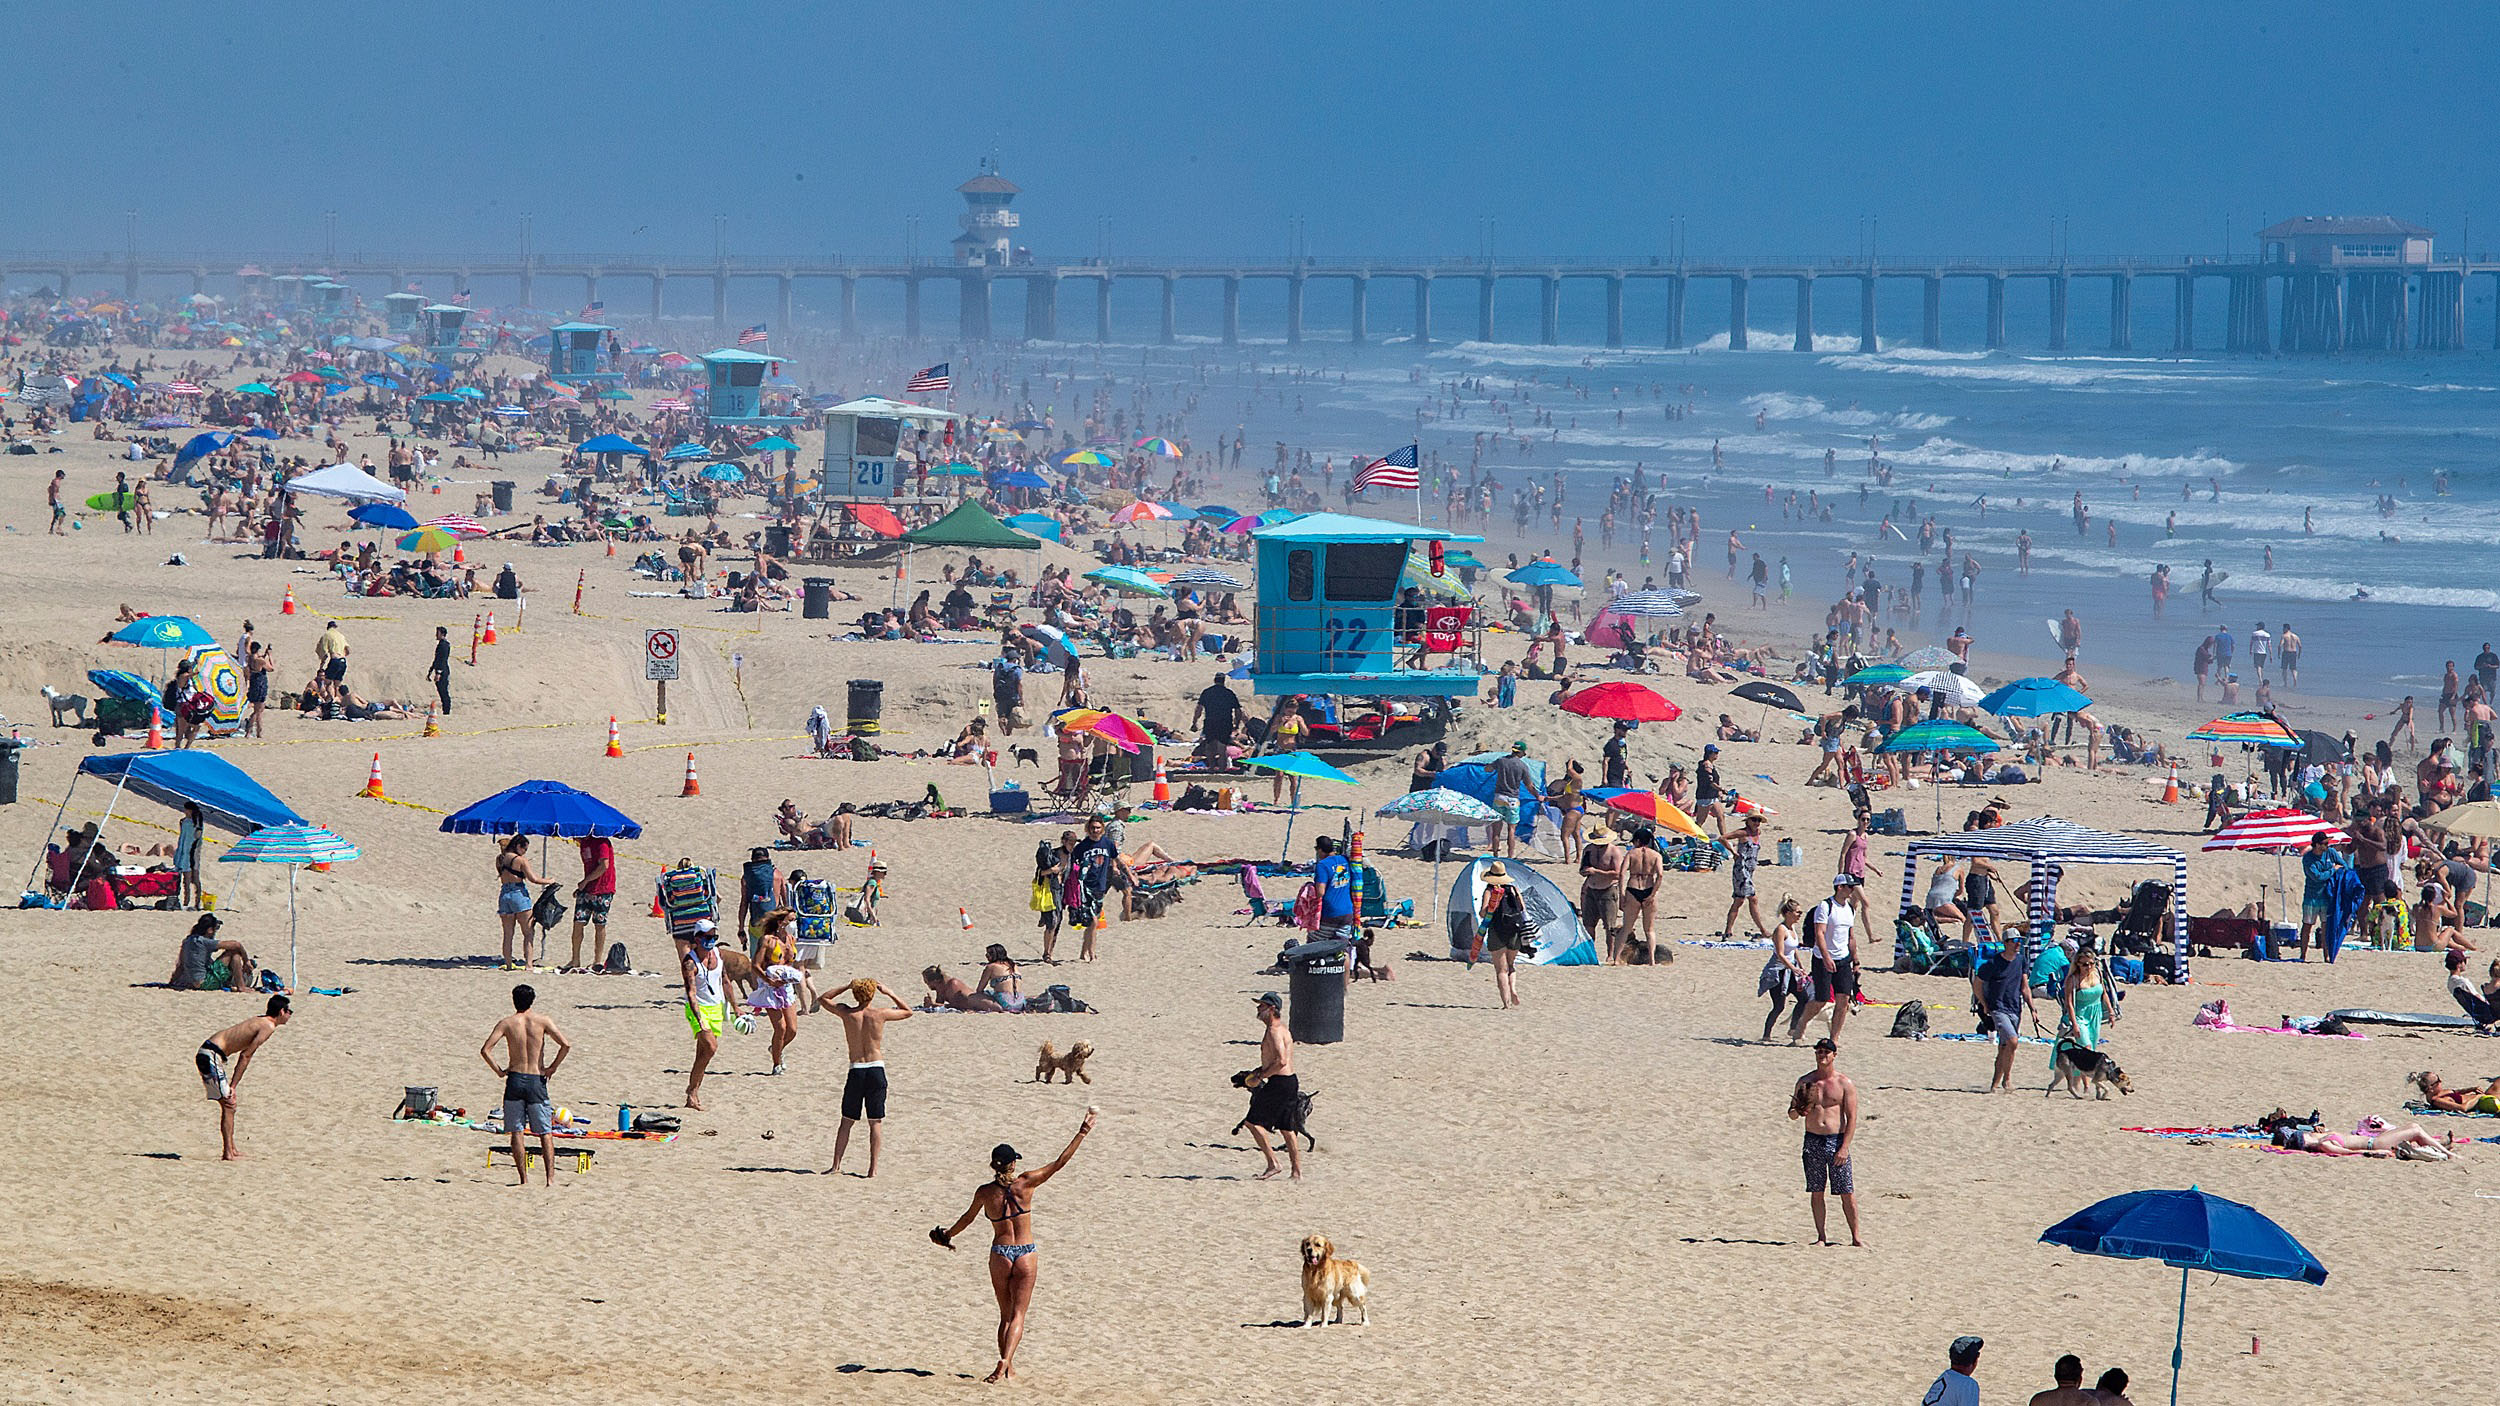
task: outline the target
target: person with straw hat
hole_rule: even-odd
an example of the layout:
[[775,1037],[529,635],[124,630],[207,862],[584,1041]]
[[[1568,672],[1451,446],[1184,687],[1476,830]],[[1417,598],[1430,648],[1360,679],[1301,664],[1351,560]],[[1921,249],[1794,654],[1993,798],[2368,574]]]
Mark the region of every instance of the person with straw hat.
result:
[[1582,880],[1580,912],[1592,933],[1603,933],[1607,965],[1621,965],[1623,933],[1620,917],[1620,897],[1626,860],[1613,831],[1601,821],[1583,835],[1579,866]]
[[1723,941],[1733,940],[1733,925],[1740,910],[1749,912],[1759,937],[1768,937],[1769,929],[1760,911],[1756,877],[1761,845],[1763,818],[1758,812],[1744,815],[1739,836],[1732,842],[1730,872],[1732,898],[1718,938]]
[[1494,970],[1499,1004],[1505,1010],[1520,1006],[1515,984],[1516,957],[1527,947],[1529,927],[1524,902],[1508,870],[1500,860],[1493,860],[1481,874],[1482,893],[1477,916],[1477,935],[1469,961],[1489,955]]

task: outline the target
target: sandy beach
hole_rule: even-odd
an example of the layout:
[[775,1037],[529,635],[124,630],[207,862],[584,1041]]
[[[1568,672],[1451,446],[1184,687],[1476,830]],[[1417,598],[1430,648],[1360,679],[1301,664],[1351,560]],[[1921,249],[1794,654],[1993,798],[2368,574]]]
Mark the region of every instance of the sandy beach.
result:
[[[530,976],[575,1045],[554,1097],[598,1123],[621,1105],[677,1113],[689,1051],[667,940],[642,906],[661,865],[683,854],[733,875],[785,796],[812,815],[939,790],[968,816],[858,825],[891,872],[881,927],[846,929],[818,984],[869,974],[916,996],[925,964],[971,979],[988,941],[1031,958],[1030,854],[1062,827],[986,816],[981,770],[894,755],[871,764],[810,759],[802,724],[853,678],[882,679],[888,749],[937,748],[986,701],[994,635],[926,644],[841,641],[846,624],[637,594],[628,553],[480,544],[473,560],[517,563],[529,607],[455,675],[440,737],[413,723],[310,722],[272,710],[267,737],[214,748],[364,856],[300,884],[304,983],[321,986],[254,1064],[240,1104],[245,1162],[224,1166],[189,1055],[203,1036],[258,1010],[256,997],[159,990],[190,914],[0,912],[0,975],[21,992],[19,1031],[0,1051],[0,1172],[26,1192],[0,1261],[0,1399],[482,1401],[549,1389],[620,1401],[952,1398],[987,1371],[995,1316],[978,1244],[949,1255],[926,1232],[960,1214],[999,1140],[1046,1159],[1096,1105],[1101,1126],[1037,1203],[1042,1278],[1018,1369],[1023,1393],[1048,1401],[1915,1400],[1957,1334],[1983,1334],[1990,1401],[2042,1389],[2060,1352],[2131,1373],[2136,1401],[2159,1400],[2178,1286],[2172,1272],[2039,1245],[2042,1228],[2104,1195],[2192,1184],[2266,1209],[2331,1268],[2323,1288],[2195,1277],[2187,1321],[2189,1400],[2321,1400],[2360,1365],[2377,1390],[2452,1386],[2493,1276],[2470,1237],[2500,1146],[2434,1165],[2309,1157],[2121,1131],[2245,1123],[2280,1105],[2340,1127],[2401,1110],[2412,1070],[2488,1078],[2488,1047],[2466,1034],[2373,1031],[2367,1040],[2193,1029],[2197,1004],[2221,996],[2250,1025],[2347,1006],[2447,1011],[2436,956],[2347,950],[2335,967],[2203,959],[2189,987],[2131,986],[2110,1042],[2135,1088],[2103,1103],[2045,1096],[2047,1049],[2023,1047],[2013,1096],[1986,1097],[1986,1044],[1883,1039],[1894,1002],[1925,1000],[1940,1032],[1969,1030],[1962,980],[1889,974],[1883,934],[1840,1058],[1864,1100],[1857,1161],[1867,1248],[1814,1247],[1787,1098],[1809,1055],[1759,1043],[1761,952],[1679,945],[1668,967],[1526,970],[1520,1011],[1497,1011],[1490,972],[1445,961],[1437,925],[1381,931],[1397,979],[1349,990],[1346,1042],[1298,1052],[1319,1143],[1304,1183],[1259,1182],[1230,1073],[1256,1061],[1253,1007],[1280,930],[1250,924],[1231,878],[1206,877],[1166,919],[1111,925],[1098,963],[1026,968],[1027,989],[1065,981],[1093,1015],[919,1015],[887,1034],[895,1102],[878,1177],[828,1176],[844,1063],[838,1023],[812,1015],[776,1079],[761,1034],[733,1036],[673,1143],[600,1145],[595,1170],[516,1191],[479,1132],[392,1122],[405,1084],[482,1111],[500,1094],[475,1052],[516,978],[495,969],[493,842],[438,833],[441,815],[527,777],[573,782],[633,815],[614,927],[639,974]],[[436,625],[462,644],[481,601],[349,598],[315,570],[204,542],[189,502],[137,539],[94,512],[67,538],[43,536],[42,480],[66,467],[77,499],[109,487],[117,462],[78,427],[7,475],[0,708],[27,736],[19,805],[0,809],[0,853],[32,867],[89,738],[44,726],[43,685],[81,693],[87,668],[147,666],[98,643],[120,603],[274,641],[282,689],[311,671],[315,636],[337,619],[367,696],[419,698]],[[2191,912],[2240,907],[2276,881],[2272,856],[2196,854],[2201,805],[2160,806],[2155,774],[2054,768],[2010,804],[2190,850]],[[1804,857],[1762,872],[1764,898],[1823,896],[1850,813],[1789,727],[1724,764]],[[1356,788],[1308,787],[1292,849],[1353,820],[1395,899],[1434,911],[1430,863],[1395,850],[1406,827],[1364,817],[1406,789],[1412,747],[1353,764]],[[1538,758],[1596,763],[1604,725],[1561,713],[1528,681],[1514,710],[1472,704],[1452,734],[1455,755],[1527,741]],[[1151,812],[1128,835],[1200,861],[1278,857],[1285,815]],[[1371,1325],[1301,1329],[1296,1244],[1316,1231],[1370,1270]],[[1089,660],[1096,701],[1179,727],[1211,664]],[[284,963],[287,888],[277,868],[208,866],[227,934]],[[1669,674],[1683,718],[1637,732],[1636,775],[1697,754],[1721,710],[1749,724],[1760,709]],[[2096,675],[2102,714],[2172,743],[2206,715],[2171,680]],[[1732,634],[1794,648],[1819,623],[1821,591],[1757,614],[1711,568],[1698,581]],[[1659,899],[1661,938],[1702,938],[1726,909],[1725,874],[1669,874]],[[686,668],[661,726],[638,666],[643,629],[683,630]],[[1041,1040],[1092,1042],[1091,1085],[1032,1084]],[[492,476],[534,485],[554,454],[447,483],[423,508],[462,511]],[[2338,731],[2371,707],[2315,680],[2298,724]],[[2106,906],[2139,873],[2072,872],[2066,901]],[[171,813],[127,803],[110,838],[169,842]],[[1877,842],[1872,904],[1887,921],[1900,883],[1899,840]],[[856,885],[868,851],[778,857]],[[890,569],[830,573],[872,603],[895,591]],[[960,554],[922,552],[901,589],[911,597]],[[345,537],[344,512],[319,505],[307,541]],[[579,867],[561,845],[539,863],[568,887]],[[2500,1123],[2445,1117],[2426,1126],[2481,1137]],[[88,783],[66,818],[92,817],[107,792]],[[390,803],[358,797],[376,754]],[[1891,797],[1924,832],[1933,797]],[[2031,673],[1982,650],[1974,675]],[[1952,790],[1947,824],[1992,792]],[[626,755],[601,755],[614,714]],[[702,794],[679,795],[691,752]]]

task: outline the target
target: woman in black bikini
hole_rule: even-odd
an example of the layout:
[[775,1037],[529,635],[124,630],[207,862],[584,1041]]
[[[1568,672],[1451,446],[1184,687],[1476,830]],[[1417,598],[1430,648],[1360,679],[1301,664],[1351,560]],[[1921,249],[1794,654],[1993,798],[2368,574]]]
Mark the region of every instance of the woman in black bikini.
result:
[[1019,1173],[1015,1169],[1021,1157],[1011,1145],[1002,1143],[992,1151],[993,1179],[976,1190],[970,1206],[952,1227],[934,1227],[930,1233],[933,1242],[953,1250],[953,1237],[966,1229],[976,1216],[984,1216],[993,1223],[993,1241],[989,1262],[990,1276],[1000,1313],[997,1341],[999,1360],[985,1381],[994,1383],[1013,1378],[1013,1359],[1022,1335],[1038,1272],[1031,1217],[1035,1190],[1067,1165],[1097,1120],[1090,1108],[1073,1138],[1057,1159],[1038,1170]]

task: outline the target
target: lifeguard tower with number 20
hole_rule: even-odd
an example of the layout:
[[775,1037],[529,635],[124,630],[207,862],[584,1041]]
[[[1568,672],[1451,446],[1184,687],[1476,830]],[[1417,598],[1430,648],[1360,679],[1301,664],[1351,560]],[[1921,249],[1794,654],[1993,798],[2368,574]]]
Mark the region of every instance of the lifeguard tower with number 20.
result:
[[1475,607],[1417,593],[1416,603],[1400,607],[1419,577],[1441,578],[1441,548],[1446,542],[1482,542],[1484,538],[1324,511],[1261,528],[1252,533],[1257,547],[1256,659],[1252,669],[1253,692],[1263,695],[1304,694],[1368,698],[1473,696],[1482,685],[1481,627]]

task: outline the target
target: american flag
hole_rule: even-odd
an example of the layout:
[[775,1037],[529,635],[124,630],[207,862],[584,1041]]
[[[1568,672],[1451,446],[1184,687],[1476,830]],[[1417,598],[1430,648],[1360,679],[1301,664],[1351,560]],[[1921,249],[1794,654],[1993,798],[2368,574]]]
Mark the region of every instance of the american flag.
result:
[[759,323],[740,332],[736,340],[739,347],[760,346],[766,344],[768,337],[766,324]]
[[912,376],[904,389],[905,395],[951,393],[951,380],[948,363],[941,363],[923,369]]
[[1359,469],[1353,479],[1353,487],[1359,491],[1372,488],[1419,490],[1419,445],[1410,443],[1388,455],[1370,462]]
[[172,383],[166,390],[173,395],[191,397],[203,396],[207,393],[204,388],[197,384],[185,380]]
[[595,300],[588,303],[583,307],[580,316],[585,319],[600,313],[604,308],[604,300]]

